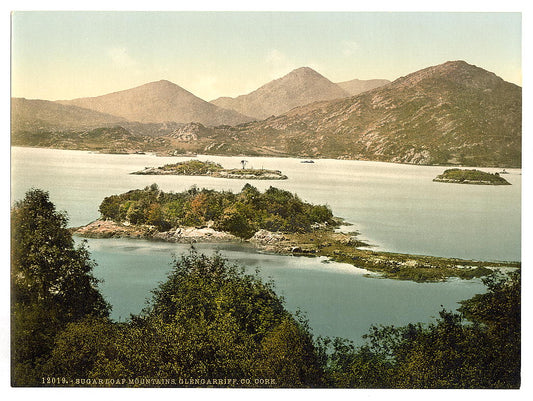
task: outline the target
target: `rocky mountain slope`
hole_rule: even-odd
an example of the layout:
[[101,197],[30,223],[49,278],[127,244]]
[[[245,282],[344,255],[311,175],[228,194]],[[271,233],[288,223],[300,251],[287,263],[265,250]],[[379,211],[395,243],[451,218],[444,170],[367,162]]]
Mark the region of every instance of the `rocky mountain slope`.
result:
[[121,117],[127,120],[144,123],[156,123],[175,122],[182,123],[197,122],[207,125],[236,124],[252,120],[250,118],[232,110],[226,110],[199,98],[177,85],[165,80],[148,83],[134,88],[100,96],[58,101],[58,103],[65,105],[72,105]]
[[233,128],[227,135],[234,138],[232,147],[267,152],[274,150],[281,153],[306,157],[330,157],[421,164],[456,164],[486,166],[521,166],[521,88],[503,80],[492,73],[463,61],[452,61],[415,72],[384,86],[353,97],[299,107],[279,116]]
[[282,77],[266,84],[254,91],[246,95],[242,95],[235,98],[226,97],[222,97],[210,102],[220,107],[237,111],[242,114],[251,116],[259,119],[263,119],[273,115],[279,115],[295,107],[318,101],[349,97],[349,93],[318,73],[312,69],[307,67],[303,67],[297,69]]
[[351,95],[349,96],[354,96],[366,91],[374,89],[390,83],[391,81],[384,79],[361,80],[357,79],[353,79],[353,80],[335,83]]
[[[233,155],[293,156],[309,158],[340,158],[434,165],[521,167],[522,111],[522,88],[505,81],[488,71],[462,61],[452,61],[415,72],[390,83],[354,96],[316,102],[297,107],[280,115],[232,126],[228,125],[211,127],[197,123],[147,123],[120,121],[124,116],[160,120],[163,113],[157,105],[164,109],[170,104],[156,95],[151,105],[150,98],[142,98],[142,93],[181,93],[180,88],[165,81],[144,85],[167,88],[162,90],[131,90],[141,97],[127,96],[128,102],[112,106],[114,114],[131,101],[131,111],[123,110],[120,116],[99,113],[91,110],[44,101],[28,101],[24,99],[13,99],[12,116],[12,143],[22,146],[37,146],[134,152],[141,151],[154,151],[160,154],[174,154],[193,153]],[[312,69],[295,70],[297,76],[317,75]],[[86,134],[95,123],[108,130]],[[117,95],[102,96],[104,105]],[[265,99],[264,104],[282,104],[277,101]],[[114,129],[118,125],[127,132]],[[151,112],[158,118],[149,118]],[[167,100],[173,96],[162,96]]]
[[19,98],[12,98],[11,103],[11,117],[12,131],[44,129],[55,129],[88,128],[121,123],[127,121],[123,118],[79,107],[59,104],[54,102],[43,100]]

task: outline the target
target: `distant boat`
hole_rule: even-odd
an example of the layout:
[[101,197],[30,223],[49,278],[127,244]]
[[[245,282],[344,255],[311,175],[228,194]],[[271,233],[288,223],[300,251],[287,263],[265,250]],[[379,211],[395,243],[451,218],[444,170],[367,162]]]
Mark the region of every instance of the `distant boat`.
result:
[[314,161],[312,160],[305,160],[301,161],[301,163],[314,163]]

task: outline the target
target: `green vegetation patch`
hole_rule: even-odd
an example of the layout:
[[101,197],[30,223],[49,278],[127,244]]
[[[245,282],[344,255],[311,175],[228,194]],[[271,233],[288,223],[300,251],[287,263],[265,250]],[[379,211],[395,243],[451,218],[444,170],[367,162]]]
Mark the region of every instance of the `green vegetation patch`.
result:
[[508,181],[503,178],[497,173],[493,174],[473,169],[449,169],[444,171],[444,173],[436,177],[433,181],[438,182],[442,182],[466,184],[489,185],[511,185]]
[[[66,226],[67,216],[56,210],[47,193],[32,189],[23,201],[17,202],[12,209],[11,256],[11,385],[17,387],[244,387],[383,388],[503,388],[521,388],[521,270],[507,274],[495,273],[482,280],[489,291],[462,302],[458,313],[442,310],[434,323],[424,324],[414,322],[402,327],[388,326],[371,326],[364,345],[356,347],[352,342],[341,338],[315,338],[306,319],[300,313],[290,314],[271,282],[263,282],[258,274],[246,274],[244,268],[232,265],[220,255],[206,256],[194,252],[176,259],[166,281],[157,287],[145,310],[121,323],[108,318],[110,307],[99,292],[98,282],[92,274],[94,265],[86,246],[76,247]],[[157,190],[153,186],[143,191],[130,191],[130,197],[140,199]],[[274,189],[270,195],[289,196]]]
[[102,217],[120,223],[126,222],[135,225],[153,225],[160,231],[165,231],[182,226],[210,226],[219,231],[227,232],[244,239],[250,238],[260,229],[283,232],[310,232],[315,225],[327,225],[332,226],[336,224],[331,209],[324,205],[315,205],[302,201],[298,196],[287,191],[270,187],[263,193],[247,183],[239,193],[192,188],[180,193],[166,193],[160,190],[156,184],[152,185],[141,190],[133,190],[123,194],[106,197],[102,202],[99,209]]
[[138,175],[179,175],[202,176],[209,176],[221,178],[252,179],[272,179],[279,180],[288,178],[278,170],[256,169],[224,169],[220,164],[209,161],[189,160],[187,161],[165,165],[161,167],[147,167],[143,170],[131,173]]
[[444,281],[451,277],[470,279],[488,276],[496,269],[518,270],[522,267],[520,262],[475,261],[452,258],[373,251],[361,248],[369,245],[361,241],[354,236],[325,229],[321,229],[306,233],[286,233],[276,247],[282,253],[289,253],[303,255],[325,256],[337,262],[350,264],[379,274],[371,276],[401,280],[408,280],[418,282],[435,282]]
[[208,161],[190,160],[186,161],[172,164],[168,164],[161,167],[159,169],[179,175],[209,175],[215,172],[223,170],[223,168],[220,164]]

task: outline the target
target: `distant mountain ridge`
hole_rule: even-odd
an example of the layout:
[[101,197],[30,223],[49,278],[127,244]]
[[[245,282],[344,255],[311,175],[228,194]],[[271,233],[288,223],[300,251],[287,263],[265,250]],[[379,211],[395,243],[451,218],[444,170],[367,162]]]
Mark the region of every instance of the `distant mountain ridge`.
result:
[[377,79],[365,80],[353,79],[353,80],[335,83],[351,95],[349,96],[354,96],[366,91],[368,91],[382,86],[387,84],[391,82],[391,81],[384,79]]
[[[199,123],[206,126],[234,125],[283,113],[294,107],[316,101],[349,96],[350,94],[315,71],[306,66],[293,71],[285,76],[266,84],[250,94],[233,98],[221,98],[211,103],[205,101],[170,81],[164,80],[152,82],[133,88],[94,97],[88,97],[66,100],[51,101],[36,99],[13,98],[12,107],[12,122],[14,130],[27,129],[69,129],[92,128],[120,123],[138,130],[148,129],[152,135],[159,130],[153,124],[178,124]],[[244,107],[254,115],[246,115],[230,108],[243,101],[249,106]],[[169,131],[163,127],[164,132]]]
[[11,103],[11,117],[12,131],[22,130],[43,129],[59,129],[82,128],[88,128],[113,124],[126,123],[126,119],[108,114],[75,106],[65,105],[50,101],[36,99],[12,98]]
[[206,125],[237,124],[251,120],[251,118],[232,110],[227,110],[214,105],[201,99],[177,85],[165,80],[161,80],[142,85],[137,87],[100,96],[56,101],[64,105],[71,105],[121,117],[127,120],[144,123],[154,123],[177,122],[181,123],[198,122]]
[[[505,81],[493,73],[462,61],[451,61],[418,71],[357,95],[313,102],[293,108],[279,115],[272,115],[264,120],[222,125],[189,121],[185,124],[177,122],[134,122],[126,120],[127,110],[121,111],[129,102],[133,103],[131,114],[137,116],[137,121],[159,120],[171,112],[161,112],[184,90],[165,80],[129,90],[125,99],[112,94],[86,100],[71,100],[68,105],[40,100],[12,99],[12,136],[17,146],[37,146],[134,152],[139,151],[154,151],[161,154],[197,153],[227,155],[288,156],[311,158],[338,158],[432,165],[447,165],[521,167],[522,150],[522,88]],[[330,85],[311,69],[304,68],[287,75],[289,83],[320,82]],[[256,94],[272,93],[271,103],[279,106],[279,82],[273,81]],[[122,99],[128,100],[122,104],[90,110],[79,106],[99,107]],[[95,131],[98,135],[86,135],[87,129],[106,127],[105,131]],[[127,135],[115,126],[120,126],[134,136]],[[216,111],[225,110],[209,103]],[[105,138],[113,140],[112,147],[107,143]],[[200,109],[207,103],[200,100]],[[114,113],[102,113],[98,110],[107,110]],[[311,85],[314,93],[319,86]]]
[[522,96],[521,88],[498,77],[493,73],[462,61],[452,61],[418,71],[396,80],[391,83],[349,98],[311,104],[293,109],[282,115],[236,127],[228,134],[239,138],[241,149],[255,149],[259,152],[275,150],[280,153],[304,157],[323,157],[386,161],[400,163],[493,166],[521,166]]
[[351,94],[309,67],[301,67],[280,78],[267,83],[249,94],[239,96],[235,98],[227,97],[222,97],[211,101],[212,104],[228,109],[234,110],[240,113],[262,119],[275,115],[279,115],[293,108],[314,102],[347,97]]

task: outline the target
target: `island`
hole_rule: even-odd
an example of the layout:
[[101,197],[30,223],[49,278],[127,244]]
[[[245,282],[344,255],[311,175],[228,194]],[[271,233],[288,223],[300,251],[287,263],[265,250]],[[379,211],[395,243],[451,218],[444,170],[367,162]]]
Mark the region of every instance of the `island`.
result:
[[445,170],[444,173],[436,177],[433,181],[437,182],[480,185],[511,185],[508,181],[503,178],[497,173],[493,174],[474,169],[461,169],[456,168]]
[[161,167],[147,167],[143,170],[131,173],[138,175],[178,175],[201,176],[208,176],[220,178],[241,179],[270,180],[284,180],[288,177],[278,170],[257,169],[249,168],[244,168],[246,162],[242,161],[243,169],[224,169],[220,164],[209,161],[189,160],[165,165]]
[[179,193],[161,191],[155,183],[143,189],[132,190],[122,194],[105,197],[100,206],[101,218],[85,226],[73,229],[74,234],[85,237],[98,238],[110,238],[115,237],[138,238],[182,243],[219,242],[245,242],[264,251],[289,255],[310,256],[323,256],[336,261],[350,264],[368,270],[370,276],[417,281],[442,281],[452,277],[468,279],[487,275],[497,268],[520,268],[520,262],[488,262],[374,251],[367,243],[357,239],[358,232],[339,232],[338,228],[346,223],[334,215],[328,205],[314,205],[301,200],[296,194],[270,186],[264,193],[247,183],[239,193],[193,188]]

